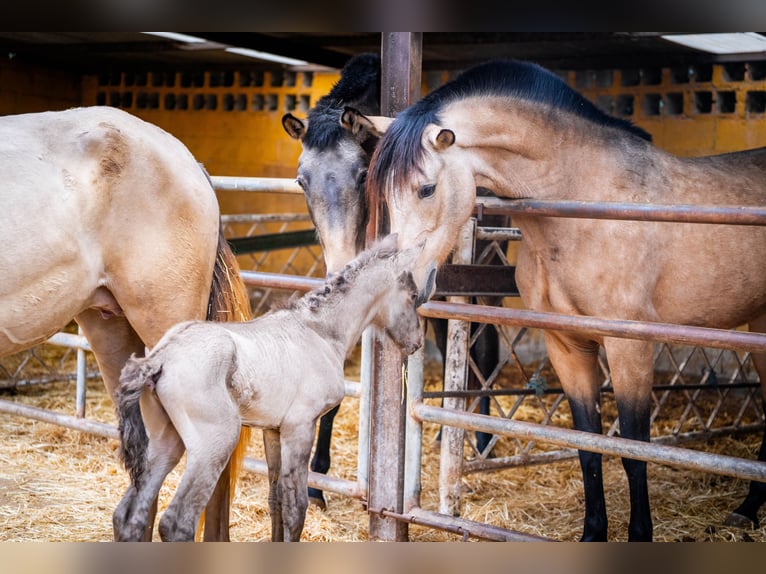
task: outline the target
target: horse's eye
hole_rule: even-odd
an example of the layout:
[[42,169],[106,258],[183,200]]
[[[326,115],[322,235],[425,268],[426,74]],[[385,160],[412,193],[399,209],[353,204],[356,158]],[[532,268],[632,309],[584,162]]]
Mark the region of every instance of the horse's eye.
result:
[[428,185],[425,185],[420,188],[418,192],[418,196],[420,199],[424,199],[433,195],[435,191],[436,187],[433,183]]
[[302,188],[304,192],[307,191],[307,183],[304,177],[302,176],[298,176],[295,181]]
[[357,186],[360,187],[364,186],[366,182],[367,178],[367,169],[360,171],[358,175],[357,176]]

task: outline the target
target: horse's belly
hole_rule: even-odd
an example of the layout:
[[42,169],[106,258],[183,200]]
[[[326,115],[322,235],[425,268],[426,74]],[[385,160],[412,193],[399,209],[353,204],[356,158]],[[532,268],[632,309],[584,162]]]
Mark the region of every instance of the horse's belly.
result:
[[76,315],[89,305],[90,298],[97,285],[98,271],[80,252],[81,246],[63,242],[55,251],[49,244],[42,244],[35,248],[21,249],[14,259],[5,251],[1,259],[7,265],[0,286],[0,355],[16,352],[37,344],[67,325]]

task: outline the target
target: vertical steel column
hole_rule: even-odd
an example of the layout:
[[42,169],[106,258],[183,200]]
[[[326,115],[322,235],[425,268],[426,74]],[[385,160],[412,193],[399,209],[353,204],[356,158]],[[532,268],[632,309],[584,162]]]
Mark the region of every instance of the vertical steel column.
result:
[[[403,357],[390,339],[379,333],[374,339],[372,355],[373,361],[370,395],[371,406],[370,417],[370,434],[368,507],[370,511],[369,538],[374,541],[408,541],[408,524],[375,512],[385,510],[401,513],[403,506],[405,415],[406,402],[402,387]],[[422,33],[381,33],[382,90],[381,97],[381,111],[383,115],[392,116],[420,98],[421,88]],[[371,201],[370,224],[367,231],[368,240],[382,231],[383,198]]]
[[[459,516],[461,511],[461,482],[463,471],[463,453],[465,430],[459,427],[443,426],[441,432],[440,466],[439,479],[440,512],[452,516]],[[444,384],[444,391],[464,391],[467,387],[468,357],[470,342],[470,322],[449,319],[448,324],[448,333],[445,357]],[[476,219],[471,218],[463,227],[457,241],[452,260],[454,264],[471,264],[473,257]],[[465,397],[447,397],[443,399],[443,407],[465,411]],[[469,303],[469,296],[448,297],[448,302]]]
[[[77,360],[76,365],[76,417],[83,418],[86,416],[86,357],[83,347],[77,347],[76,356]],[[78,325],[78,336],[82,337],[83,335],[81,328]]]

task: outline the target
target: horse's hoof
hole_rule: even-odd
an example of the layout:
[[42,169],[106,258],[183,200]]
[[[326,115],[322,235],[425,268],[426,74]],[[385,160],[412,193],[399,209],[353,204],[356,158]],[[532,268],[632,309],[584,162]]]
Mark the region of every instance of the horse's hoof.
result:
[[309,488],[308,491],[308,495],[309,503],[314,505],[318,507],[322,510],[326,510],[327,506],[325,499],[324,500],[323,492],[317,489]]
[[758,528],[758,524],[751,519],[741,514],[733,512],[723,521],[725,526],[740,528],[745,528],[754,529]]

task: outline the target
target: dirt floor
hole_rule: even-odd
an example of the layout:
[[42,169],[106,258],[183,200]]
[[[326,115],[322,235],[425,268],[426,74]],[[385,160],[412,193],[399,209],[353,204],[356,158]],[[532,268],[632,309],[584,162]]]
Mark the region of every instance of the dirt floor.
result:
[[[0,414],[3,438],[0,442],[0,541],[110,541],[112,537],[111,516],[128,483],[116,453],[117,441],[11,415]],[[582,527],[583,495],[578,462],[574,459],[557,463],[466,475],[463,518],[564,541],[578,541]],[[655,541],[766,541],[766,526],[747,531],[724,527],[720,522],[747,492],[747,482],[726,477],[650,464],[649,472]],[[328,508],[323,511],[311,505],[302,539],[309,541],[367,541],[369,517],[360,501],[327,492]],[[246,471],[239,483],[232,509],[231,537],[233,541],[267,541],[270,533],[266,479]],[[357,400],[346,399],[336,420],[331,474],[345,478],[354,478],[356,449]],[[605,457],[605,478],[611,541],[625,541],[628,515],[627,484],[619,459]],[[0,397],[69,414],[74,414],[74,382],[27,387]],[[435,442],[438,429],[432,425],[424,427],[425,435],[422,507],[431,510],[438,509],[438,449]],[[747,458],[754,457],[761,437],[752,434],[739,439],[718,438],[707,443],[686,446]],[[88,383],[87,417],[114,424],[114,410],[99,380]],[[458,541],[458,535],[410,524],[409,534],[412,541]],[[172,473],[161,495],[160,509],[168,504],[181,473],[181,467]],[[255,430],[250,455],[260,459],[260,436]],[[426,371],[427,385],[438,384],[438,370],[432,367]],[[358,380],[358,366],[352,359],[347,370],[347,377]]]

